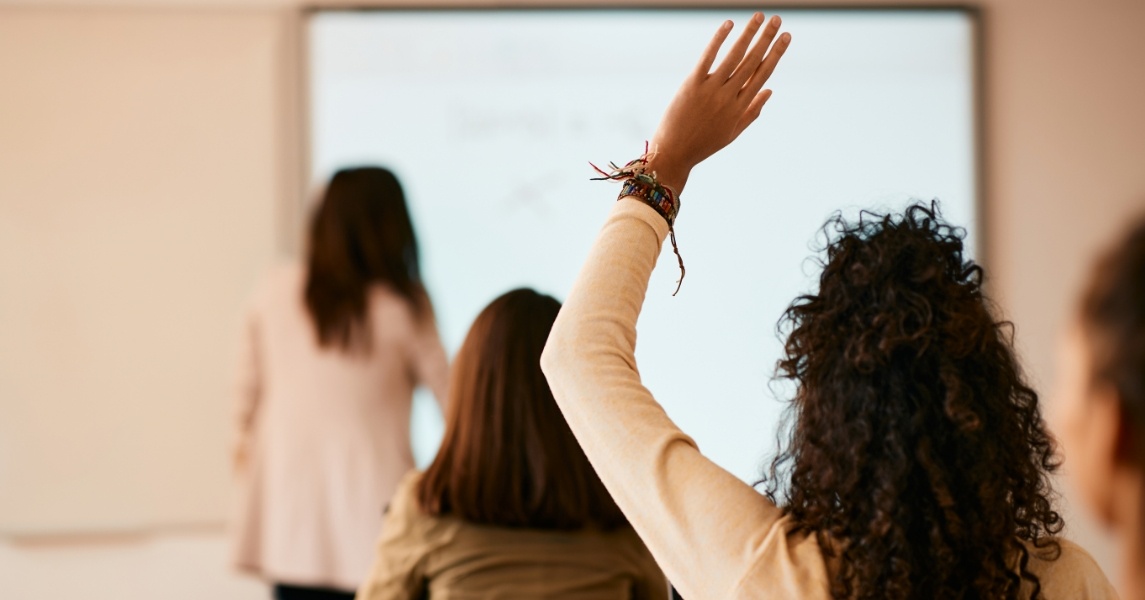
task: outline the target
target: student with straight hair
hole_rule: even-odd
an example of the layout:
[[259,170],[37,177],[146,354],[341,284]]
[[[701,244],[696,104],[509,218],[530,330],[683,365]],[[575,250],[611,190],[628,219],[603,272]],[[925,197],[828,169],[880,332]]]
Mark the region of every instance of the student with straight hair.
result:
[[401,484],[391,503],[372,572],[358,592],[358,600],[392,600],[430,598],[479,598],[486,600],[533,598],[592,599],[666,599],[668,591],[663,575],[597,477],[563,419],[539,367],[540,354],[561,306],[557,299],[522,288],[498,297],[478,315],[456,357],[451,372],[446,432],[436,459],[424,473],[412,472]]
[[1067,470],[1087,507],[1118,536],[1121,547],[1121,581],[1125,600],[1145,600],[1145,219],[1141,219],[1098,259],[1083,291],[1074,323],[1062,345],[1057,421],[1065,453]]
[[[964,257],[962,233],[943,222],[932,208],[916,204],[901,214],[867,215],[855,223],[836,218],[825,228],[828,240],[817,290],[794,300],[782,322],[788,338],[778,372],[795,383],[790,434],[772,468],[767,493],[763,495],[704,457],[693,441],[675,426],[641,382],[635,359],[635,327],[652,269],[680,208],[677,200],[693,167],[731,142],[757,118],[771,91],[762,89],[791,40],[775,17],[765,26],[757,13],[718,66],[714,61],[732,26],[725,22],[673,100],[651,142],[651,153],[612,174],[626,183],[553,328],[541,364],[569,425],[604,483],[676,587],[687,600],[766,599],[1114,598],[1110,586],[1087,553],[1055,535],[1063,525],[1052,504],[1049,474],[1057,464],[1040,416],[1037,395],[1024,381],[1010,342],[1009,324],[995,320],[981,287],[982,269]],[[766,185],[766,175],[742,172],[744,185]]]
[[235,462],[242,486],[234,539],[236,566],[274,583],[276,599],[349,598],[366,575],[385,503],[413,463],[409,429],[412,394],[417,385],[426,385],[443,401],[447,374],[446,356],[438,336],[430,300],[421,281],[416,237],[402,190],[394,174],[380,167],[341,170],[333,176],[312,218],[305,266],[290,266],[273,272],[255,293],[247,313],[243,335]]

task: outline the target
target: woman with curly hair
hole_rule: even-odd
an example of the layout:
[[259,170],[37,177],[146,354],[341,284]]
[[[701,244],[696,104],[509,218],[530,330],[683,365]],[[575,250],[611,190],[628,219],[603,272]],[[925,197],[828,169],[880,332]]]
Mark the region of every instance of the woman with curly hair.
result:
[[932,207],[915,206],[901,214],[832,221],[818,292],[797,298],[782,321],[789,333],[779,372],[795,382],[792,435],[772,467],[769,494],[762,495],[704,457],[693,441],[673,424],[641,383],[635,360],[635,327],[651,272],[679,209],[677,198],[693,167],[735,139],[759,114],[771,91],[761,89],[791,41],[775,17],[766,25],[757,13],[714,71],[712,65],[732,25],[725,22],[670,105],[652,141],[652,152],[611,174],[626,184],[553,328],[541,362],[556,399],[599,476],[671,580],[688,600],[742,598],[932,599],[937,598],[1115,598],[1103,574],[1083,549],[1056,537],[1063,523],[1053,508],[1049,476],[1056,466],[1052,443],[1042,424],[1036,394],[1024,381],[1011,346],[1008,324],[996,321],[981,288],[982,270],[964,257],[961,233],[943,222]]
[[1118,535],[1121,547],[1123,592],[1128,600],[1145,600],[1145,217],[1098,260],[1082,295],[1075,323],[1065,341],[1061,355],[1058,425],[1067,460],[1067,471],[1076,484],[1087,507]]

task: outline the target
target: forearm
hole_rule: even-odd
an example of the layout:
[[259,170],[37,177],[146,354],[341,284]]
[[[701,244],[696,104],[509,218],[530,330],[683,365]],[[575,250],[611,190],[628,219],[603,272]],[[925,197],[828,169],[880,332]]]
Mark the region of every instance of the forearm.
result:
[[261,362],[258,349],[258,329],[256,316],[252,313],[247,316],[244,322],[242,334],[239,341],[239,355],[234,385],[235,393],[234,415],[235,422],[232,452],[237,467],[246,460],[261,401],[261,381],[262,375]]
[[635,325],[667,227],[662,217],[636,199],[619,201],[597,240],[553,328],[541,364],[568,423],[606,487],[667,574],[686,596],[730,598],[733,588],[756,561],[763,542],[779,517],[779,511],[751,488],[701,455],[694,442],[677,428],[641,382],[635,361]]
[[446,353],[435,325],[430,332],[426,334],[427,338],[422,345],[423,349],[419,357],[419,367],[418,372],[420,383],[428,387],[433,394],[443,414],[447,405],[447,394],[449,367]]

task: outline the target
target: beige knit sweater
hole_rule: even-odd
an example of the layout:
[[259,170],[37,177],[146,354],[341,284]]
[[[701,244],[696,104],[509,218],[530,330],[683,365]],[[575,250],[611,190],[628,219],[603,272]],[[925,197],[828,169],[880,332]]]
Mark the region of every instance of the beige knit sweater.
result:
[[[768,599],[828,599],[828,570],[815,537],[795,533],[779,508],[749,486],[705,457],[691,440],[669,418],[642,383],[635,361],[636,325],[651,274],[668,231],[664,219],[637,199],[624,199],[617,203],[599,236],[553,328],[542,358],[542,367],[566,419],[596,471],[668,577],[687,600]],[[1104,599],[1117,597],[1104,575],[1084,549],[1063,540],[1063,555],[1052,563],[1031,558],[1031,569],[1039,575],[1046,599]]]

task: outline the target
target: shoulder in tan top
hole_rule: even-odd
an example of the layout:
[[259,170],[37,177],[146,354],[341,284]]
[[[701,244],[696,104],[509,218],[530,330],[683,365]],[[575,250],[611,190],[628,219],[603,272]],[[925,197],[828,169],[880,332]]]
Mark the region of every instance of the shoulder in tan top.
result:
[[[635,360],[636,325],[651,274],[669,229],[661,216],[636,199],[618,201],[602,230],[552,330],[542,360],[542,368],[567,421],[597,473],[667,575],[687,600],[828,598],[828,571],[815,538],[793,533],[781,510],[746,484],[702,455],[693,440],[678,428],[642,384]],[[1111,586],[1085,551],[1066,541],[1061,559],[1053,562],[1034,561],[1046,598],[1115,598]]]
[[433,600],[551,598],[594,600],[662,599],[668,596],[666,579],[631,527],[611,532],[591,531],[565,532],[477,525],[454,517],[433,517],[421,511],[416,499],[416,484],[421,474],[413,471],[401,482],[387,513],[373,568],[357,595],[358,600],[387,600],[429,598]]

